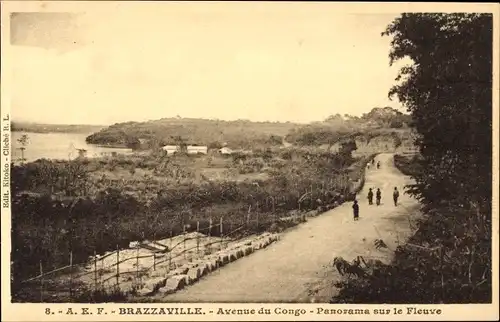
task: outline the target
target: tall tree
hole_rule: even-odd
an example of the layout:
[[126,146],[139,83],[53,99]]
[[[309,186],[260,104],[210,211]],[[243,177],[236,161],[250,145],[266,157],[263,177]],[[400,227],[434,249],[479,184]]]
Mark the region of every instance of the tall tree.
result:
[[[396,95],[412,114],[412,124],[418,132],[416,138],[422,157],[422,162],[413,175],[416,182],[411,191],[421,200],[429,214],[412,237],[412,247],[408,244],[397,247],[394,261],[389,265],[376,265],[371,274],[354,282],[340,282],[341,292],[331,302],[378,303],[491,303],[492,297],[491,178],[492,40],[492,15],[482,14],[403,14],[392,22],[382,35],[393,37],[390,58],[391,64],[404,58],[410,58],[414,64],[403,67],[397,80],[402,82],[392,88],[389,96]],[[414,245],[425,245],[418,248]]]
[[408,57],[414,62],[402,68],[396,81],[403,81],[392,88],[389,95],[396,95],[412,114],[414,125],[419,134],[418,144],[423,158],[424,172],[415,177],[417,183],[413,191],[424,203],[432,207],[452,200],[467,208],[472,202],[488,209],[491,199],[492,90],[492,15],[488,14],[404,14],[393,21],[382,35],[393,37],[390,56],[390,64]]
[[23,134],[17,141],[21,144],[21,147],[19,148],[21,152],[21,157],[20,161],[23,162],[25,161],[24,154],[26,147],[29,143],[29,138],[27,134]]

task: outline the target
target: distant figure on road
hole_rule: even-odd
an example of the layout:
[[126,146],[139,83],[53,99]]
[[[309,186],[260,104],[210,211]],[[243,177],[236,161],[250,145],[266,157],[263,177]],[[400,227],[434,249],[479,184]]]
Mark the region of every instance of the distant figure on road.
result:
[[394,189],[393,195],[394,205],[397,206],[397,204],[399,196],[399,192],[396,186]]
[[380,169],[380,161],[378,161],[377,164],[377,169]]
[[380,205],[381,197],[381,192],[379,188],[377,188],[376,195],[376,202],[377,206]]
[[352,205],[353,210],[354,218],[355,221],[359,219],[359,206],[356,199],[355,201],[354,199],[353,207]]
[[372,159],[372,165],[376,164],[375,163],[375,159]]
[[370,205],[374,204],[373,203],[373,193],[372,188],[369,188],[368,197],[369,206]]

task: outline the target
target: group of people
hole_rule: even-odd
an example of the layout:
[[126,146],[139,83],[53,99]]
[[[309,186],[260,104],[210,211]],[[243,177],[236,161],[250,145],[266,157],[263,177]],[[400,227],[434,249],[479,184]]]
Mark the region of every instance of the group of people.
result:
[[[380,169],[380,162],[379,160],[376,164],[377,169]],[[372,159],[371,164],[371,165],[375,166],[375,159]],[[371,168],[370,167],[370,163],[367,163],[367,169]]]
[[[394,187],[393,196],[394,205],[397,206],[397,204],[399,196],[399,192],[397,188],[398,187]],[[370,206],[371,205],[373,204],[373,192],[372,188],[369,188],[368,196],[367,197]],[[381,197],[381,193],[380,188],[377,188],[376,195],[376,204],[377,206],[380,205]]]
[[[372,188],[369,188],[368,196],[367,197],[369,204],[369,205],[373,205],[373,192]],[[377,206],[380,205],[381,197],[381,193],[380,188],[377,188],[376,195],[376,202]]]
[[[357,201],[358,200],[354,200],[353,208],[354,216],[354,220],[358,220],[359,218],[359,205]],[[393,197],[394,205],[396,206],[398,205],[399,193],[397,187],[394,187],[393,193]],[[369,205],[373,205],[373,198],[374,194],[372,188],[369,188],[369,189],[367,197]],[[380,188],[377,188],[375,195],[376,199],[376,204],[378,207],[381,203],[381,192]]]
[[[352,206],[354,214],[354,220],[358,220],[359,218],[359,205],[357,200],[354,200],[353,206]],[[378,207],[381,203],[382,194],[380,188],[377,188],[376,192],[375,193],[376,204]],[[399,193],[397,187],[394,187],[393,193],[393,197],[394,205],[396,206],[398,205]],[[369,205],[373,205],[373,199],[374,195],[373,188],[369,188],[368,194],[367,197]],[[377,169],[380,169],[380,162],[379,160],[376,164]],[[371,164],[371,165],[375,166],[375,159],[372,159]],[[370,167],[370,163],[368,163],[367,166],[368,170]]]

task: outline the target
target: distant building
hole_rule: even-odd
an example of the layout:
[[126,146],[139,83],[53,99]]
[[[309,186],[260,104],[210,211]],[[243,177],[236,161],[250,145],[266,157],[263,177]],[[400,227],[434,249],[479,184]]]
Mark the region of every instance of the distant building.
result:
[[165,145],[167,146],[163,146],[162,149],[163,151],[167,152],[167,156],[168,155],[174,154],[180,151],[180,147],[175,145]]
[[217,151],[221,154],[228,155],[233,153],[233,150],[228,147],[224,147],[222,148]]
[[208,147],[206,146],[187,146],[187,153],[190,154],[199,154],[197,153],[206,154],[208,153]]
[[[186,147],[186,152],[189,154],[197,154],[201,153],[202,154],[207,154],[208,152],[208,147],[206,146],[197,146],[191,145]],[[177,145],[167,145],[162,147],[162,150],[167,152],[167,155],[169,155],[177,153],[181,151],[181,147]]]

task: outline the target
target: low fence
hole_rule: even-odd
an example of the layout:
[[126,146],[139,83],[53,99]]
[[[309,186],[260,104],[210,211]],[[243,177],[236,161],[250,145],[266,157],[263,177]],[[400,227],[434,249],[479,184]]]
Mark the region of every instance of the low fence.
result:
[[[165,275],[183,263],[189,262],[223,249],[230,244],[246,238],[253,233],[270,229],[287,227],[306,220],[304,210],[319,209],[323,211],[330,209],[352,197],[348,194],[356,194],[362,189],[364,182],[364,165],[361,169],[361,179],[355,182],[347,182],[346,196],[337,194],[334,200],[317,200],[316,198],[327,195],[333,182],[312,186],[297,199],[298,208],[285,214],[278,214],[276,210],[280,204],[287,201],[271,197],[266,199],[265,204],[267,208],[271,208],[271,214],[261,214],[250,206],[241,224],[235,225],[232,221],[225,223],[223,218],[218,218],[216,223],[210,218],[208,227],[200,229],[200,221],[196,221],[196,229],[184,224],[182,234],[175,236],[171,229],[170,238],[159,241],[148,241],[132,243],[133,249],[120,249],[117,244],[116,250],[99,257],[94,250],[94,256],[84,263],[73,263],[73,252],[69,252],[68,265],[45,272],[41,261],[39,274],[16,284],[15,298],[21,301],[34,302],[74,302],[96,292],[105,293],[121,292],[128,290],[133,292],[140,288],[143,276],[157,272]],[[302,204],[308,204],[303,210]],[[259,208],[258,201],[254,207]],[[366,159],[371,160],[374,154]],[[82,301],[89,302],[88,298]],[[129,254],[135,250],[135,254]],[[145,249],[148,253],[144,254]]]
[[[69,256],[69,264],[45,273],[40,262],[40,274],[21,282],[19,297],[28,302],[65,302],[92,301],[92,294],[134,293],[141,288],[144,276],[157,274],[164,276],[181,265],[225,249],[228,245],[248,238],[244,231],[253,225],[270,227],[273,223],[286,225],[290,222],[295,223],[305,221],[306,214],[302,213],[284,217],[273,216],[260,219],[258,214],[252,217],[249,212],[245,223],[225,233],[223,218],[219,218],[215,224],[211,219],[209,227],[200,230],[198,221],[196,232],[187,233],[186,226],[183,234],[160,241],[147,241],[131,243],[132,249],[117,249],[100,257],[95,255],[85,263],[73,263],[71,252]],[[212,236],[212,232],[217,231],[217,236]]]

